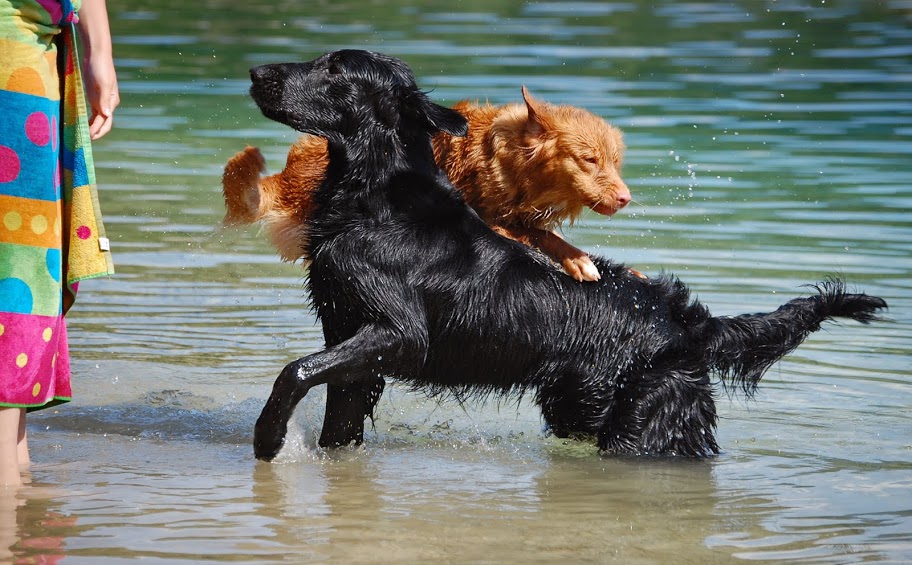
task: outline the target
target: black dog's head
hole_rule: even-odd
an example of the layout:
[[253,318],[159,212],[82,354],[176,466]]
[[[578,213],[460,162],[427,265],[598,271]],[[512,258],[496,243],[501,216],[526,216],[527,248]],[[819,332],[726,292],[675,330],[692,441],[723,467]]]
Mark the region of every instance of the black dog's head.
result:
[[467,133],[467,122],[458,112],[435,104],[418,88],[411,70],[402,60],[381,54],[359,50],[342,50],[326,54],[310,62],[264,65],[251,69],[251,95],[265,116],[301,131],[334,141],[340,141],[361,135],[368,125],[379,124],[391,131],[420,132],[431,134],[441,131],[460,136]]

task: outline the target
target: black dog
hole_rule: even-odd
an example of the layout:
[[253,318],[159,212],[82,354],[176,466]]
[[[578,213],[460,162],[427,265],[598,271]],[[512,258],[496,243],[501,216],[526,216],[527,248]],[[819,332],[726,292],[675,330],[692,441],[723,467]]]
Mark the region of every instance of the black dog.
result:
[[602,452],[702,456],[718,453],[712,373],[751,394],[764,372],[832,316],[869,322],[886,302],[863,294],[847,294],[838,279],[821,284],[816,295],[792,300],[772,313],[717,318],[695,300],[679,280],[665,276],[645,280],[632,275],[626,267],[596,258],[602,280],[578,284],[534,250],[496,235],[465,203],[434,164],[430,136],[438,131],[465,136],[467,123],[457,112],[432,103],[417,87],[411,71],[402,61],[380,54],[345,49],[307,63],[260,66],[251,70],[251,95],[267,117],[328,140],[330,161],[325,180],[317,192],[309,229],[309,290],[324,330],[326,349],[290,363],[281,373],[254,429],[255,456],[268,460],[279,453],[295,406],[313,386],[328,384],[326,410],[320,446],[361,443],[364,424],[383,390],[385,375],[435,394],[533,393],[547,424],[558,437],[594,435]]

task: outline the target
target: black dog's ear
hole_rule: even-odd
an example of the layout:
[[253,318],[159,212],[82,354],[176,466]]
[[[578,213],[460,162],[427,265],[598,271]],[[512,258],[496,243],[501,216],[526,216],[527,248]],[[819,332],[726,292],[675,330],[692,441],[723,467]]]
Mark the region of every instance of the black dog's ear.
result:
[[465,117],[456,111],[428,101],[426,109],[426,116],[432,127],[437,130],[459,137],[464,137],[468,132],[468,123]]
[[425,93],[420,91],[413,91],[407,99],[406,108],[412,112],[418,114],[418,118],[426,123],[432,133],[441,131],[454,136],[463,137],[468,133],[468,123],[465,117],[455,110],[433,103]]

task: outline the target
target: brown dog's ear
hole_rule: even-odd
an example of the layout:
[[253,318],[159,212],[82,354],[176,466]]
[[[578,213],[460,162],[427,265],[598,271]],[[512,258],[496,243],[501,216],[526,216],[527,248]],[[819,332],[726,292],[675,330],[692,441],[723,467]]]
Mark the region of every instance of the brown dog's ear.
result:
[[540,137],[549,127],[546,118],[547,109],[543,103],[533,98],[524,84],[522,87],[522,95],[528,111],[528,120],[526,126],[526,131],[529,136],[534,137]]

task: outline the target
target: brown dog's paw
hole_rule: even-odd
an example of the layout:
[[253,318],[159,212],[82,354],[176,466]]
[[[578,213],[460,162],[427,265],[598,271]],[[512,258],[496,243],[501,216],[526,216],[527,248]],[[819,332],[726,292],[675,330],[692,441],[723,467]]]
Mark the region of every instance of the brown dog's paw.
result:
[[627,269],[629,273],[641,279],[647,279],[648,277],[642,273],[634,269],[628,267]]
[[225,225],[249,224],[256,221],[259,211],[260,195],[259,181],[261,173],[265,172],[265,160],[259,149],[248,145],[244,150],[238,153],[229,160],[225,167],[222,183],[226,210]]
[[561,265],[566,273],[579,282],[588,281],[596,281],[600,280],[601,276],[593,261],[586,254],[578,256],[565,258],[561,261]]

